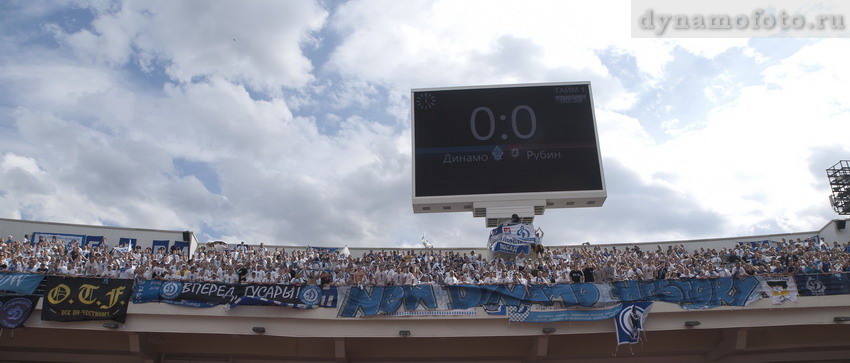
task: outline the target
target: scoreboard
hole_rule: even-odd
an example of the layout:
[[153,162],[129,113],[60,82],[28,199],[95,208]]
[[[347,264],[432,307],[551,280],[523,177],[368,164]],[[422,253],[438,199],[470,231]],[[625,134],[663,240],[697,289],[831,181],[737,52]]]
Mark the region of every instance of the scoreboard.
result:
[[[518,85],[431,89],[414,89],[411,93],[413,124],[413,201],[415,212],[436,212],[469,210],[469,202],[509,200],[546,200],[549,207],[600,206],[606,195],[590,85],[589,81],[571,83]],[[574,203],[593,199],[594,203]]]

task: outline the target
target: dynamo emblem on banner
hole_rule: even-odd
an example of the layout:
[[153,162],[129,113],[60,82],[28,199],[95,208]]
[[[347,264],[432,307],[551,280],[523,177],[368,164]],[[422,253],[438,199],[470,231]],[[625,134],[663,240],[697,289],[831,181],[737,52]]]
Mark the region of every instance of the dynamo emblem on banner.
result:
[[806,288],[810,291],[812,295],[826,295],[826,288],[824,284],[819,280],[815,277],[809,276],[805,284]]
[[0,326],[13,329],[20,326],[25,318],[29,316],[29,313],[32,309],[33,304],[31,300],[26,298],[15,298],[0,306]]
[[644,309],[633,305],[633,307],[629,309],[623,309],[619,315],[618,313],[618,318],[620,321],[621,328],[632,341],[637,341],[639,333],[642,328],[640,320],[641,315],[644,313]]
[[523,238],[527,238],[531,236],[531,235],[530,231],[527,230],[524,225],[521,225],[519,230],[515,233],[520,237]]
[[319,304],[322,295],[322,291],[320,287],[313,285],[305,286],[300,290],[299,297],[302,302],[306,305],[315,305]]
[[644,330],[643,325],[651,307],[652,302],[636,302],[624,304],[622,310],[617,314],[615,323],[617,331],[618,344],[635,344],[639,342],[639,333]]
[[505,315],[506,313],[506,307],[505,305],[495,304],[486,304],[482,305],[482,307],[485,312],[490,315]]
[[163,299],[168,300],[173,300],[178,297],[182,290],[182,283],[174,281],[168,281],[163,284],[160,291],[160,295]]

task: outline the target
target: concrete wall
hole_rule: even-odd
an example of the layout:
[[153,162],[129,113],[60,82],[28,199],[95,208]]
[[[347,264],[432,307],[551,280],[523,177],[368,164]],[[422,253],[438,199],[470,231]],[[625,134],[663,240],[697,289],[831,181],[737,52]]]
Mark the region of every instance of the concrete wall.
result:
[[[820,231],[820,236],[824,238],[830,245],[834,240],[842,244],[846,242],[850,241],[850,219],[837,219],[831,221],[824,226]],[[839,221],[844,221],[844,228],[840,229],[838,228],[837,223]]]
[[[156,332],[255,335],[251,327],[261,326],[266,328],[265,336],[300,337],[352,337],[391,338],[399,335],[399,330],[409,330],[414,337],[465,337],[516,336],[539,335],[542,327],[555,327],[560,334],[614,333],[613,320],[536,323],[509,323],[505,315],[489,315],[480,307],[476,308],[476,316],[452,316],[396,317],[378,316],[366,318],[340,318],[336,308],[297,309],[267,306],[240,306],[226,311],[224,307],[202,308],[187,307],[161,303],[133,304],[129,305],[127,322],[117,329],[124,332]],[[653,304],[651,318],[646,328],[653,331],[685,330],[684,321],[698,320],[702,324],[691,330],[739,327],[759,327],[801,325],[835,325],[834,316],[850,316],[850,294],[812,297],[799,296],[797,301],[773,306],[771,299],[763,298],[743,307],[724,306],[702,310],[684,310],[676,304],[657,302]],[[40,305],[24,325],[33,328],[64,328],[103,331],[103,321],[75,322],[41,321]]]
[[[4,240],[11,235],[14,240],[23,240],[25,235],[31,235],[35,232],[71,234],[93,236],[103,236],[112,247],[117,246],[120,238],[136,238],[138,246],[143,248],[150,247],[154,240],[184,241],[184,231],[162,230],[86,225],[20,220],[0,218],[0,235]],[[191,231],[192,244],[198,245],[194,235]]]
[[[850,357],[850,325],[834,321],[835,316],[850,316],[850,295],[799,297],[798,302],[772,306],[769,299],[763,299],[744,307],[721,307],[705,310],[683,310],[674,304],[655,303],[646,323],[641,345],[616,347],[613,320],[580,322],[510,323],[505,316],[492,316],[480,311],[476,316],[452,317],[403,317],[337,318],[335,309],[304,310],[278,307],[241,306],[228,311],[221,308],[195,308],[156,303],[130,304],[127,322],[114,329],[105,327],[102,321],[66,322],[41,321],[39,308],[33,312],[25,327],[0,335],[0,360],[49,362],[243,362],[320,361],[324,362],[425,361],[580,361],[604,362],[616,357],[636,362],[671,362],[830,361]],[[698,326],[685,328],[684,321],[700,321]],[[252,327],[266,328],[265,334],[253,333]],[[410,331],[410,336],[399,336],[400,329]],[[541,328],[555,328],[554,333],[543,333]]]

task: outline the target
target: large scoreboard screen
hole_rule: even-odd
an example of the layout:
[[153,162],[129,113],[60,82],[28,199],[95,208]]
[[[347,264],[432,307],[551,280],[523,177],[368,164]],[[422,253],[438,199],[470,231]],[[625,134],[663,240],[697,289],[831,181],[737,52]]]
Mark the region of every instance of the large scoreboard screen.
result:
[[520,192],[526,197],[535,197],[531,193],[544,193],[545,199],[570,198],[572,192],[576,196],[587,196],[590,191],[594,196],[604,195],[605,190],[592,99],[590,82],[573,83],[517,85],[464,88],[412,89],[413,129],[413,191],[414,205],[431,201],[460,201],[493,200]]

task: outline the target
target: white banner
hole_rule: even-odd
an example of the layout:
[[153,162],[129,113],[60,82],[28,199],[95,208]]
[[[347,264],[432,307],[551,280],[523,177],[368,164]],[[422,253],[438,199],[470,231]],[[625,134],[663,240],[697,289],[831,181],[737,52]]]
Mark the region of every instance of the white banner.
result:
[[773,304],[781,304],[787,301],[797,302],[798,291],[795,280],[793,276],[764,276],[759,278],[762,284],[762,291],[766,293],[771,299]]
[[507,252],[517,254],[522,251],[527,254],[531,252],[530,245],[541,243],[541,238],[536,236],[533,224],[519,224],[504,224],[492,230],[489,237],[488,244],[490,249],[496,252]]

